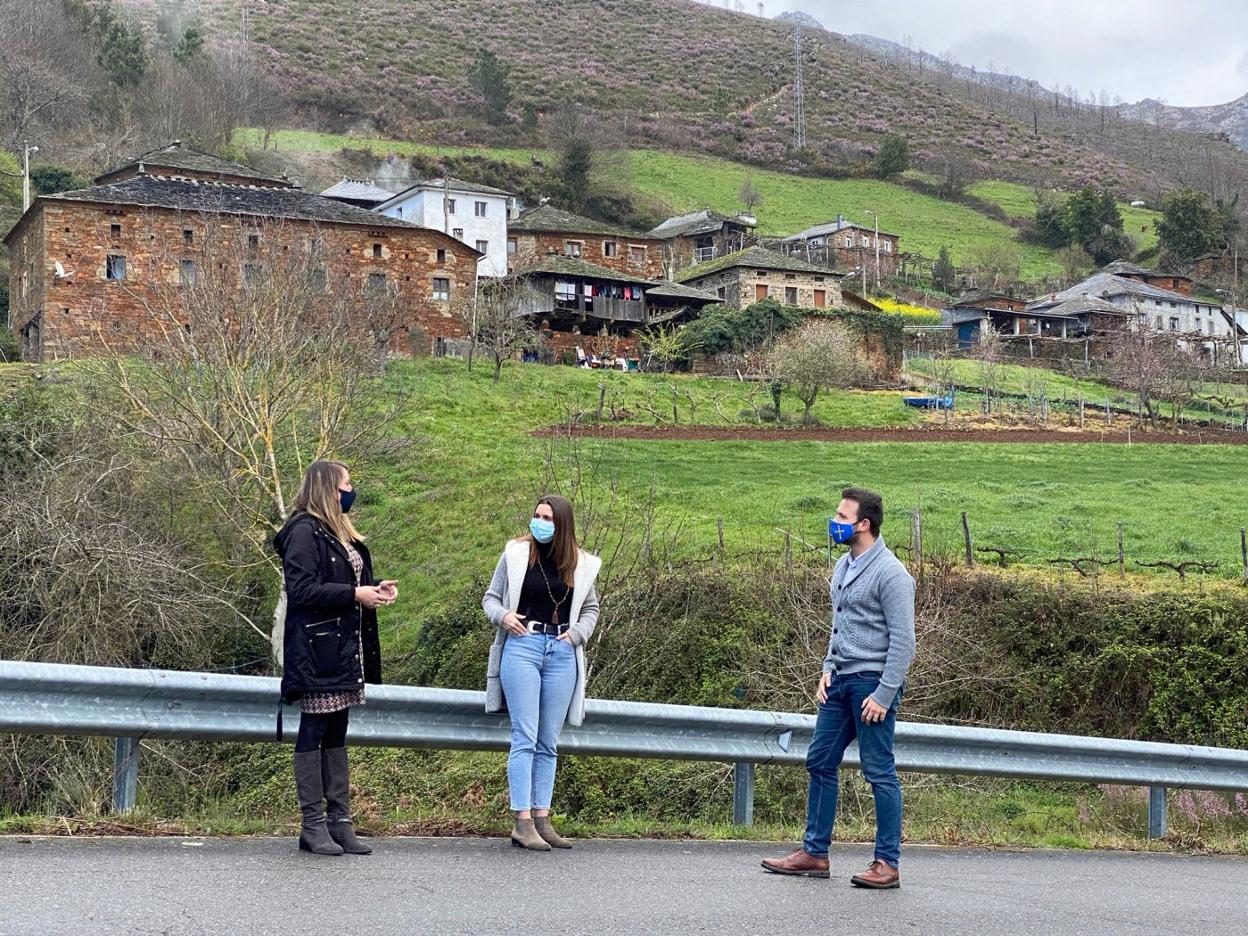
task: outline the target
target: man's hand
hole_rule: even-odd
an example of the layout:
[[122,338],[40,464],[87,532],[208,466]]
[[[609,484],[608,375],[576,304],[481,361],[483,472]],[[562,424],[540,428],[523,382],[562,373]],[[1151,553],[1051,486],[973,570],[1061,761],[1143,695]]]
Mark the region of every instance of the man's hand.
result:
[[822,674],[817,690],[817,699],[820,704],[827,703],[827,691],[830,686],[832,675],[829,671]]
[[863,700],[861,708],[861,719],[864,724],[873,724],[883,721],[887,714],[888,710],[877,703],[869,697]]

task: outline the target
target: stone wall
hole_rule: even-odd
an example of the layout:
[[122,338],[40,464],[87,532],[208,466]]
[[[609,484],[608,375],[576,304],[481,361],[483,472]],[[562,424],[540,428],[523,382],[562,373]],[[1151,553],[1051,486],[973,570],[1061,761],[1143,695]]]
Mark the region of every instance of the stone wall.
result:
[[[509,267],[514,270],[529,266],[552,254],[564,256],[567,243],[571,241],[581,244],[581,260],[629,276],[635,276],[642,280],[657,280],[663,278],[662,246],[660,242],[643,237],[617,237],[603,234],[567,233],[533,233],[512,231],[508,239],[515,241],[515,252],[509,256]],[[610,244],[615,245],[615,256],[608,255]]]

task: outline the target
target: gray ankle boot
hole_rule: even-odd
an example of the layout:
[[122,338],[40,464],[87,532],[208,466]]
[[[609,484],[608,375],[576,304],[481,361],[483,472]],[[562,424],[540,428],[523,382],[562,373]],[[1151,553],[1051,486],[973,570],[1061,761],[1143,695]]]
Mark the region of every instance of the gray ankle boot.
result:
[[302,815],[302,822],[299,840],[299,849],[321,855],[343,855],[343,849],[333,839],[328,832],[326,816],[323,810],[323,785],[321,765],[321,752],[317,750],[308,752],[295,752],[293,763],[298,799]]
[[359,840],[355,833],[349,807],[349,778],[347,747],[321,750],[323,783],[327,805],[328,835],[348,854],[365,855],[373,853],[371,847]]
[[521,819],[517,818],[510,836],[511,842],[513,846],[539,851],[550,851],[552,846],[536,833],[534,819]]
[[535,830],[540,837],[551,846],[558,849],[569,849],[573,847],[572,842],[560,836],[553,827],[549,815],[534,817]]

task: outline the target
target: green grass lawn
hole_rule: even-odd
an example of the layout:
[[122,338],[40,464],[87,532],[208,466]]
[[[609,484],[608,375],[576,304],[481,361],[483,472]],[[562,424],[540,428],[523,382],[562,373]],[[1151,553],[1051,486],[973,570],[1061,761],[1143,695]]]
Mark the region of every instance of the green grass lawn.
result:
[[[696,423],[714,422],[709,400],[720,396],[726,414],[747,389],[734,381],[581,371],[574,368],[508,364],[497,386],[483,367],[468,375],[462,362],[427,360],[397,365],[390,381],[410,398],[396,432],[412,440],[410,448],[369,474],[358,471],[362,528],[372,537],[380,574],[399,579],[406,598],[386,618],[387,640],[399,639],[433,609],[442,607],[469,582],[488,577],[505,539],[522,532],[534,499],[545,488],[569,489],[577,477],[599,498],[615,497],[618,513],[641,512],[652,490],[659,524],[684,527],[677,546],[691,555],[707,555],[717,540],[717,520],[723,518],[729,550],[780,549],[784,528],[814,545],[826,545],[826,522],[845,484],[867,484],[883,491],[892,515],[885,536],[908,543],[910,509],[921,503],[928,549],[958,550],[961,511],[966,510],[979,545],[1022,549],[1031,564],[1062,555],[1113,552],[1117,523],[1126,523],[1126,546],[1130,559],[1218,559],[1226,576],[1238,569],[1239,529],[1248,523],[1248,509],[1235,483],[1248,469],[1248,447],[1096,444],[945,443],[681,442],[582,440],[575,443],[533,437],[532,430],[564,421],[569,412],[596,407],[600,382],[608,385],[608,397],[635,411],[637,421],[656,421],[636,408],[639,401],[669,399],[671,385],[701,400]],[[815,410],[827,424],[852,426],[907,425],[919,417],[901,406],[896,394],[854,393],[831,396]],[[693,422],[687,403],[679,407],[680,422]],[[797,402],[789,397],[785,409],[797,413]]]
[[[1132,393],[1096,380],[1072,376],[1048,369],[1001,363],[998,391],[1006,393],[1027,393],[1036,381],[1043,381],[1045,395],[1050,399],[1078,400],[1082,398],[1091,407],[1109,402],[1110,406],[1134,409],[1138,402]],[[1242,408],[1225,412],[1220,404],[1198,399],[1183,409],[1184,419],[1210,419],[1238,426],[1243,420]],[[970,359],[951,360],[954,384],[975,387],[982,386],[981,363]],[[1217,396],[1226,400],[1248,401],[1248,385],[1207,383],[1200,386],[1198,397]],[[934,364],[930,359],[915,358],[907,361],[907,371],[912,377],[931,378]],[[1162,414],[1168,416],[1173,415],[1169,404],[1162,403]]]
[[[1033,188],[1024,185],[996,180],[986,180],[974,184],[968,190],[970,194],[999,206],[1010,218],[1025,219],[1034,217],[1036,208]],[[1147,250],[1156,246],[1158,238],[1153,223],[1161,217],[1161,213],[1147,208],[1138,208],[1119,202],[1118,207],[1124,223],[1124,231],[1133,238],[1139,250]]]
[[[879,211],[881,228],[901,235],[902,249],[936,257],[941,247],[948,246],[954,263],[968,264],[975,247],[1013,240],[1014,232],[1008,225],[966,206],[940,200],[888,182],[861,179],[839,180],[803,177],[746,166],[716,157],[679,154],[639,149],[631,152],[631,186],[668,204],[677,212],[708,207],[732,214],[741,209],[737,194],[747,175],[764,198],[756,210],[761,235],[791,234],[813,224],[834,219],[838,213],[864,224],[874,223],[868,211]],[[541,150],[444,146],[291,130],[276,131],[269,142],[280,150],[333,152],[342,149],[364,149],[379,155],[391,153],[440,155],[474,153],[497,159],[528,163],[532,155],[550,157]],[[1061,272],[1050,249],[1019,243],[1024,278],[1034,278]],[[254,130],[239,130],[234,141],[246,146],[259,147],[260,134]]]

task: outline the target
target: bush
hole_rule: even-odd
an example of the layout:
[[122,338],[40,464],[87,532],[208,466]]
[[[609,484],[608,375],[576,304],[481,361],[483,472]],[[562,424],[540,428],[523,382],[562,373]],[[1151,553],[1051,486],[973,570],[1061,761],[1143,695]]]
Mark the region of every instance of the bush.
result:
[[0,363],[15,362],[21,360],[21,346],[16,336],[7,328],[0,326]]

